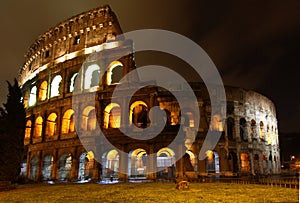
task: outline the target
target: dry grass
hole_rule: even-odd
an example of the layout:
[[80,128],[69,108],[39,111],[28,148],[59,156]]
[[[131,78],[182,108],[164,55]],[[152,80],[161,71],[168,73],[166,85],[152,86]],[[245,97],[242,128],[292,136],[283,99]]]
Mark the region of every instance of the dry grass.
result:
[[44,185],[40,184],[36,185],[28,185],[18,186],[15,190],[4,192],[0,192],[0,202],[86,202],[144,202],[142,203],[151,202],[208,202],[235,202],[239,203],[248,202],[254,203],[273,202],[298,202],[299,195],[297,189],[278,188],[260,185],[245,185],[218,183],[191,183],[189,190],[181,191],[175,190],[175,183],[125,183],[123,184],[110,185],[90,184],[51,185]]

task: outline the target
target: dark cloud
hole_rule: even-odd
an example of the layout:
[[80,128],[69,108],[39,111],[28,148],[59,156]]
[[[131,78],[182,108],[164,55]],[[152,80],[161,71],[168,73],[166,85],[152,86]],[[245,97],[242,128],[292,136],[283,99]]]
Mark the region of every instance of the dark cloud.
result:
[[[115,0],[107,1],[91,0],[87,1],[79,0],[58,0],[46,1],[32,0],[26,1],[6,0],[1,2],[0,13],[0,23],[1,27],[0,40],[1,45],[0,52],[1,58],[0,93],[0,102],[4,103],[7,92],[5,80],[12,80],[17,76],[18,70],[24,62],[23,55],[32,42],[41,34],[58,23],[74,15],[105,4],[109,4],[117,15],[124,32],[146,28],[157,28],[169,30],[185,35],[198,43],[210,56],[218,68],[225,83],[230,85],[253,89],[267,96],[274,101],[277,107],[280,129],[285,132],[300,131],[298,116],[300,112],[299,75],[299,62],[300,54],[298,50],[300,43],[299,37],[300,33],[300,1],[240,1],[236,0],[226,1],[207,0],[183,1],[166,0],[162,1],[155,0],[149,1],[131,0],[125,1]],[[139,64],[147,63],[142,60],[138,60]],[[166,61],[172,61],[171,58],[166,57]],[[155,56],[151,58],[148,60],[155,60]],[[178,64],[185,65],[179,61]]]

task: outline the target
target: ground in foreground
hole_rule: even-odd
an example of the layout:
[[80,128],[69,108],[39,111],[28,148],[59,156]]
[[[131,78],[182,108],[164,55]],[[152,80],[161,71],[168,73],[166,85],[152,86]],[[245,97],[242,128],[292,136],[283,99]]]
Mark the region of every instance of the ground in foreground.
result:
[[255,202],[299,202],[298,189],[293,189],[274,187],[259,185],[247,185],[216,183],[190,183],[190,189],[181,191],[175,189],[175,183],[124,183],[122,184],[107,185],[97,184],[81,184],[47,185],[38,184],[34,185],[27,185],[17,186],[17,189],[10,191],[0,192],[0,202],[144,202],[142,203],[149,202],[237,202],[241,203],[248,202],[254,203]]

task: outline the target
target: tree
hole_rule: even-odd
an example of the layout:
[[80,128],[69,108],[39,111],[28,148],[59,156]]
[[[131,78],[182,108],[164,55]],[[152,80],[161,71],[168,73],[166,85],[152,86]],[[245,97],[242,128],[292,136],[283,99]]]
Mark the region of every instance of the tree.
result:
[[8,90],[7,103],[3,104],[4,108],[0,107],[0,180],[12,181],[16,180],[20,172],[24,149],[24,139],[26,116],[24,107],[22,103],[22,94],[17,81],[15,78],[13,86],[8,81]]

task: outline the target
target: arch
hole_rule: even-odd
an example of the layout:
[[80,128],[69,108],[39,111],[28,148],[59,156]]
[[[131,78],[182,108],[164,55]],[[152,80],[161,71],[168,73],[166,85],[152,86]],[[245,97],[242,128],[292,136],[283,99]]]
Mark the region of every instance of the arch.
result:
[[70,93],[77,89],[77,87],[75,87],[75,82],[78,75],[78,73],[73,73],[70,78],[69,83],[69,91]]
[[215,115],[214,114],[211,120],[211,127],[210,125],[211,130],[216,131],[223,131],[223,125],[221,116],[218,114]]
[[259,155],[258,154],[254,154],[253,161],[253,163],[254,167],[253,165],[254,171],[255,174],[260,174],[260,166]]
[[207,155],[206,162],[206,172],[209,173],[220,173],[220,166],[219,157],[218,153],[214,151],[209,150],[207,151],[206,152],[206,157]]
[[74,120],[74,110],[70,109],[66,110],[63,116],[62,122],[62,126],[61,133],[64,134],[71,133],[75,131]]
[[121,122],[121,110],[119,104],[113,103],[109,103],[111,104],[107,105],[104,111],[104,128],[120,128]]
[[264,124],[261,120],[260,124],[260,128],[259,135],[261,139],[264,139]]
[[91,131],[96,129],[97,121],[96,116],[95,107],[91,106],[87,106],[83,111],[82,116],[81,123],[82,121],[81,126],[82,130]]
[[54,136],[57,132],[56,133],[56,128],[57,124],[56,123],[57,115],[56,113],[52,113],[48,116],[46,124],[46,131],[45,135],[48,136]]
[[100,69],[99,65],[95,64],[91,64],[93,65],[89,65],[85,72],[84,81],[84,89],[90,89],[90,88],[99,86],[100,76]]
[[174,178],[176,174],[175,173],[175,154],[173,150],[169,148],[161,148],[157,153],[157,175],[158,178]]
[[253,137],[256,138],[256,122],[253,118],[250,123],[250,134],[253,139]]
[[128,173],[129,177],[136,178],[144,178],[146,177],[147,169],[147,155],[146,150],[142,149],[141,147],[130,152],[128,156],[129,160],[128,161]]
[[240,136],[241,140],[247,142],[248,140],[246,132],[246,120],[245,118],[241,118],[239,122],[240,126]]
[[230,141],[234,140],[234,119],[230,117],[228,118],[227,119],[227,134],[228,138]]
[[35,181],[37,180],[38,176],[38,172],[39,166],[38,168],[39,164],[38,166],[39,160],[37,155],[33,157],[30,162],[30,168],[29,179]]
[[241,153],[240,160],[241,158],[241,172],[248,173],[250,172],[251,168],[250,157],[249,153],[245,152],[242,152],[244,153]]
[[115,150],[111,150],[106,153],[103,154],[102,159],[102,164],[103,162],[102,168],[103,173],[102,175],[103,179],[107,179],[107,180],[111,178],[111,177],[114,179],[118,179],[119,163],[119,155],[118,151],[114,149]]
[[90,181],[92,179],[94,164],[94,153],[91,151],[87,152],[83,152],[80,156],[79,161],[78,178],[79,181]]
[[27,120],[26,124],[25,135],[25,139],[30,139],[31,135],[31,130],[32,124],[31,120]]
[[148,125],[148,107],[145,102],[141,101],[135,101],[135,102],[131,104],[130,109],[130,116],[129,118],[130,124],[134,124],[136,126],[140,128],[146,128]]
[[121,80],[123,72],[123,64],[121,62],[117,61],[113,61],[109,66],[107,70],[107,85],[111,85],[119,83],[120,79]]
[[58,178],[58,180],[63,181],[68,181],[70,177],[71,168],[72,164],[72,156],[69,152],[65,152],[60,158],[59,161]]
[[45,101],[47,98],[48,82],[47,81],[43,81],[40,86],[39,91],[39,101]]
[[237,173],[238,171],[237,155],[236,152],[230,151],[228,158],[229,164],[229,170],[233,172],[233,173]]
[[197,171],[198,164],[197,163],[197,159],[195,155],[191,150],[187,150],[186,153],[187,154],[189,155],[189,161],[192,166],[195,172],[196,171]]
[[40,116],[35,120],[34,133],[34,138],[37,138],[42,136],[43,120],[44,119]]
[[53,161],[53,156],[49,154],[48,156],[47,154],[44,158],[43,165],[42,176],[43,180],[50,180],[52,179],[52,175]]
[[273,144],[272,143],[271,131],[269,125],[267,125],[267,139],[266,137],[267,141],[267,144],[269,145]]
[[53,79],[51,83],[51,88],[50,95],[51,99],[53,97],[55,97],[60,95],[61,88],[62,78],[60,75],[56,75]]
[[28,105],[31,106],[35,105],[36,104],[37,96],[37,87],[35,86],[33,86],[30,92]]

